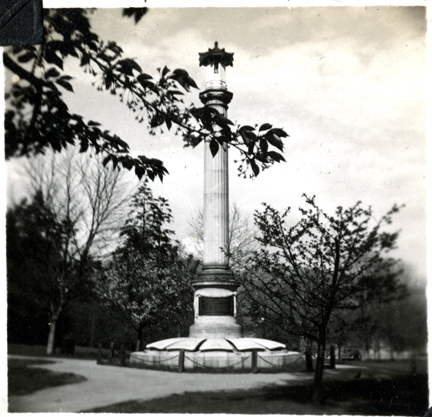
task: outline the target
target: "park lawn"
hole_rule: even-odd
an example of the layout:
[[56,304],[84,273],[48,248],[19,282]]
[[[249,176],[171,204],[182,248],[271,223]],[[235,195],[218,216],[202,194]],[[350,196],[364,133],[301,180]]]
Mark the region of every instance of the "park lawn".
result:
[[[8,346],[8,355],[21,355],[26,356],[50,358],[46,353],[46,346],[37,345],[33,345],[15,344],[10,343]],[[72,358],[83,359],[96,360],[97,356],[98,348],[90,348],[86,347],[76,346],[75,351],[73,356],[61,353],[59,348],[56,349],[54,355],[51,357],[67,357]],[[108,354],[108,349],[103,350],[106,355]]]
[[14,359],[8,359],[8,395],[27,395],[42,389],[76,383],[82,382],[86,380],[85,377],[71,373],[60,373],[41,368],[34,367],[29,365],[56,363],[50,360],[40,359],[29,360],[27,359]]
[[325,399],[323,403],[316,405],[312,403],[312,384],[302,384],[282,386],[273,386],[262,389],[208,392],[187,392],[182,395],[176,394],[161,398],[145,401],[135,400],[89,410],[85,412],[122,413],[201,413],[272,414],[301,414],[392,415],[424,415],[428,408],[427,375],[406,375],[383,380],[377,380],[372,378],[347,381],[334,381],[325,383]]

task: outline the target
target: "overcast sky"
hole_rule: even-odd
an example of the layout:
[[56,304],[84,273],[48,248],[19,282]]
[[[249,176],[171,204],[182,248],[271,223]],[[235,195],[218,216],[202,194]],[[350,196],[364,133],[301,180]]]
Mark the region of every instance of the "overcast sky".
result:
[[[254,180],[237,178],[234,150],[230,155],[230,200],[237,203],[244,215],[251,217],[264,201],[281,210],[291,205],[293,212],[292,222],[298,220],[298,206],[305,206],[301,194],[315,195],[319,205],[331,212],[339,205],[348,206],[360,200],[367,206],[371,205],[377,219],[395,203],[407,205],[395,218],[393,228],[402,230],[397,255],[415,267],[419,275],[426,275],[426,183],[425,84],[426,31],[425,9],[420,7],[368,7],[232,8],[152,8],[136,27],[130,19],[123,18],[119,9],[98,9],[91,20],[94,30],[104,39],[117,41],[127,56],[135,57],[146,72],[156,75],[156,67],[185,68],[202,89],[205,82],[205,69],[198,66],[198,53],[207,51],[217,40],[220,47],[234,53],[234,66],[227,69],[227,87],[234,95],[228,111],[229,118],[242,124],[270,123],[287,131],[290,136],[285,142],[285,163],[273,167]],[[75,92],[66,97],[71,110],[99,122],[128,142],[134,152],[163,160],[170,173],[163,183],[155,182],[153,192],[168,199],[173,210],[177,238],[187,243],[188,219],[202,207],[203,175],[203,148],[184,149],[181,139],[170,134],[149,137],[144,126],[135,122],[133,114],[114,97],[91,89],[92,78],[71,67]],[[198,104],[198,91],[191,98]]]

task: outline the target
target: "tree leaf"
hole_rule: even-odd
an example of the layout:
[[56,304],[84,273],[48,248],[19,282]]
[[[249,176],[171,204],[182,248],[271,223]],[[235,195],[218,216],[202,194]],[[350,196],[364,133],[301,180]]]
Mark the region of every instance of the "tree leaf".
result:
[[148,9],[149,8],[128,8],[123,10],[123,16],[134,17],[135,23],[136,24],[141,20],[143,16],[147,13]]
[[153,77],[145,73],[142,73],[138,75],[137,79],[139,82],[151,79],[153,79]]
[[250,126],[242,126],[239,130],[239,132],[242,138],[244,143],[248,146],[254,141],[257,139],[256,134],[252,131],[255,129]]
[[62,148],[61,145],[60,141],[59,141],[55,139],[51,141],[50,142],[50,143],[52,147],[55,151],[60,152]]
[[167,66],[164,66],[163,70],[162,71],[162,78],[164,78],[167,74],[169,72],[169,68],[168,70]]
[[13,54],[17,54],[24,50],[24,46],[22,45],[16,45],[18,46],[14,46],[12,50]]
[[88,44],[89,48],[95,52],[99,51],[98,50],[98,44],[95,42],[88,42]]
[[175,69],[171,75],[170,74],[169,78],[173,79],[179,83],[185,90],[189,92],[191,86],[195,88],[198,88],[195,82],[189,75],[187,71],[183,69]]
[[259,129],[260,132],[272,128],[272,125],[268,123],[264,123],[264,125],[263,123]]
[[123,52],[122,48],[118,46],[115,42],[110,41],[107,45],[107,49],[109,49],[114,52],[118,56],[122,54]]
[[222,127],[226,127],[229,125],[234,125],[234,123],[226,117],[219,113],[213,115],[213,119],[218,125]]
[[73,88],[71,84],[68,82],[62,79],[59,79],[55,82],[67,90],[73,92]]
[[259,167],[258,166],[254,160],[250,160],[250,165],[254,174],[255,178],[256,177],[259,175],[260,171]]
[[133,166],[133,165],[132,161],[128,158],[123,158],[121,161],[122,166],[130,171]]
[[83,54],[81,58],[80,65],[80,66],[84,66],[88,64],[89,64],[90,60],[90,59],[89,55],[85,54]]
[[63,70],[63,60],[57,55],[53,49],[47,47],[46,49],[45,58],[48,63],[50,63],[54,64]]
[[133,60],[129,58],[127,58],[117,62],[117,66],[121,66],[120,71],[127,75],[132,76],[133,76],[133,70],[135,70],[141,73],[142,71],[141,67]]
[[168,130],[170,130],[172,126],[172,122],[169,116],[168,115],[165,119],[165,122],[167,126]]
[[35,54],[32,52],[28,52],[18,57],[18,61],[23,63],[28,62],[33,59],[35,58]]
[[140,74],[137,78],[138,82],[145,88],[147,88],[156,93],[158,92],[157,88],[153,82],[149,81],[149,79],[153,78],[146,74]]
[[212,139],[209,146],[210,148],[211,153],[214,158],[216,154],[217,154],[219,149],[219,145],[217,141],[213,139]]
[[263,153],[266,154],[268,150],[268,142],[264,139],[260,139],[260,147]]
[[253,131],[255,130],[252,126],[246,125],[242,126],[241,126],[239,130],[239,132],[246,131]]
[[268,156],[277,162],[285,161],[284,157],[280,154],[276,152],[272,151],[270,151],[269,153],[268,151]]
[[89,145],[88,141],[81,141],[80,150],[79,152],[82,153],[87,151]]
[[252,155],[254,151],[255,143],[254,141],[250,141],[248,147],[248,152],[251,156]]
[[270,130],[265,136],[265,137],[269,143],[278,149],[282,151],[284,146],[282,140],[277,136],[269,132],[271,132]]
[[191,87],[198,89],[198,87],[195,81],[189,76],[188,78],[188,82]]
[[150,126],[153,128],[157,127],[163,124],[165,121],[164,115],[160,113],[157,113],[151,117],[150,122]]
[[52,67],[45,73],[47,74],[45,74],[47,78],[52,77],[56,77],[60,76],[60,74],[57,70],[56,68]]
[[290,136],[282,129],[278,128],[273,128],[267,133],[273,133],[279,137],[283,137],[282,138]]

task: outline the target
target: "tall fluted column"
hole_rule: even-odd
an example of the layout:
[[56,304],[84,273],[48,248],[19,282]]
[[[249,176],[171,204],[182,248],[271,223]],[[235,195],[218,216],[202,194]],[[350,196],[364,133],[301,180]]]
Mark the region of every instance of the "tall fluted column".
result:
[[[206,142],[204,148],[204,252],[203,261],[204,265],[218,266],[224,268],[228,268],[228,258],[226,254],[229,242],[229,186],[228,163],[228,150],[222,146],[214,157],[211,153],[209,143]],[[204,102],[208,99],[207,105],[213,107],[226,117],[227,113],[227,105],[220,105],[221,99],[228,101],[232,95],[227,91],[218,91],[219,99],[217,99],[215,91],[204,91],[201,97]]]
[[[227,252],[229,241],[229,194],[228,171],[228,150],[224,147],[220,146],[216,156],[212,155],[209,142],[204,142],[204,252],[202,269],[193,283],[195,290],[195,324],[190,327],[190,337],[240,337],[241,329],[235,320],[237,284],[229,267]],[[200,95],[200,99],[206,106],[211,107],[226,117],[228,107],[233,95],[227,89],[225,77],[225,68],[233,63],[233,54],[226,53],[224,49],[219,49],[217,43],[214,48],[205,53],[200,54],[200,65],[207,66],[207,78],[204,91]]]

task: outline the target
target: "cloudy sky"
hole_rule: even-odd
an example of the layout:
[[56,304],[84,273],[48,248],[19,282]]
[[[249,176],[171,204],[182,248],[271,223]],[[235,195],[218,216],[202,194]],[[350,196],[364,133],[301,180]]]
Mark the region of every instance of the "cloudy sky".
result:
[[[227,69],[227,87],[234,95],[228,113],[231,119],[241,124],[270,123],[287,131],[285,158],[287,162],[273,167],[254,180],[238,178],[234,161],[238,155],[230,153],[230,200],[239,206],[244,215],[251,217],[264,201],[280,209],[292,207],[292,222],[298,221],[298,206],[305,206],[301,194],[315,195],[319,205],[331,212],[339,205],[348,206],[360,200],[367,206],[371,205],[377,219],[396,203],[406,206],[395,219],[393,229],[402,229],[397,255],[412,265],[420,276],[426,275],[426,178],[425,90],[426,34],[425,7],[362,7],[174,8],[152,8],[138,25],[121,16],[120,9],[98,9],[92,19],[93,28],[104,39],[117,41],[127,56],[136,58],[146,72],[156,75],[156,67],[185,68],[202,89],[205,82],[205,69],[198,66],[198,53],[213,47],[215,41],[229,52],[234,52],[234,66]],[[91,78],[71,67],[75,92],[66,97],[71,110],[102,123],[104,127],[116,133],[129,143],[134,152],[162,159],[170,172],[163,184],[154,183],[154,194],[167,197],[173,210],[177,237],[186,243],[188,239],[188,219],[202,207],[203,171],[203,148],[183,149],[182,140],[168,133],[150,138],[144,125],[137,124],[133,115],[115,97],[94,91]],[[198,91],[190,98],[198,104]]]

